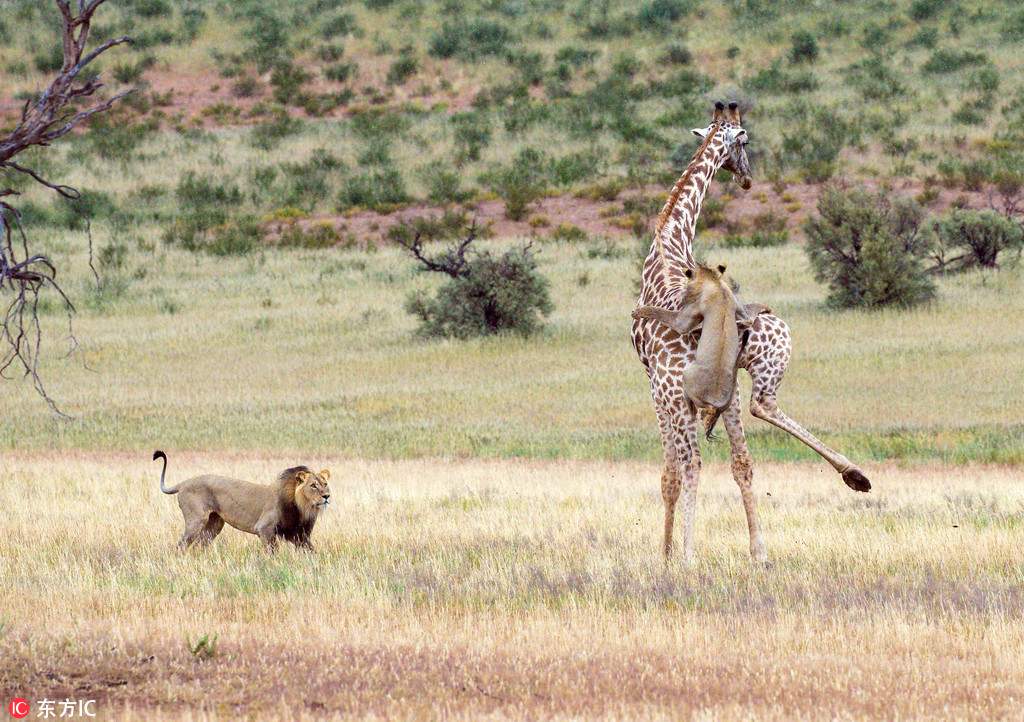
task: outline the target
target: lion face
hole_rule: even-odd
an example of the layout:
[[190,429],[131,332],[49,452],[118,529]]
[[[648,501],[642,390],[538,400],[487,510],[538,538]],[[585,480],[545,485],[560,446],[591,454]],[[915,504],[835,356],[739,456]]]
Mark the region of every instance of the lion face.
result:
[[330,491],[328,481],[331,473],[325,469],[319,473],[302,471],[298,473],[299,485],[296,489],[297,502],[302,506],[313,509],[319,510],[329,505]]

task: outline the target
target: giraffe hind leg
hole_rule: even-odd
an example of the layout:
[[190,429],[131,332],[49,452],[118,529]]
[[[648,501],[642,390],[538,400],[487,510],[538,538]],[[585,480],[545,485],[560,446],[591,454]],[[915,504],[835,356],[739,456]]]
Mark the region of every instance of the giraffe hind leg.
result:
[[774,395],[767,395],[756,397],[752,395],[750,407],[751,413],[756,417],[766,421],[787,432],[819,454],[839,472],[846,484],[855,491],[868,492],[871,488],[871,483],[861,470],[844,456],[830,448],[779,409]]
[[860,469],[841,454],[831,449],[779,409],[777,402],[777,391],[782,381],[791,355],[792,341],[788,327],[783,320],[773,315],[758,315],[750,337],[742,365],[746,368],[751,377],[752,384],[750,402],[750,410],[753,415],[787,432],[823,457],[842,477],[845,483],[853,490],[867,492],[871,487],[870,482]]
[[750,543],[750,551],[752,558],[770,567],[765,543],[760,529],[753,486],[753,460],[747,445],[743,428],[741,406],[738,393],[722,415],[723,423],[729,438],[730,447],[731,471],[739,489],[747,521]]

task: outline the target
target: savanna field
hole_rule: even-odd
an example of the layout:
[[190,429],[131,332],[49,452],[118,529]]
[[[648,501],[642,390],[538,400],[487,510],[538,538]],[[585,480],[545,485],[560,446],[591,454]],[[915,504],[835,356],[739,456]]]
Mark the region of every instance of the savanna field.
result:
[[[929,0],[819,4],[653,0],[649,2],[389,2],[109,0],[96,11],[95,43],[127,33],[137,41],[97,60],[108,94],[135,85],[137,92],[62,141],[19,157],[19,162],[84,193],[72,204],[9,168],[0,175],[33,250],[49,256],[75,309],[71,321],[55,293],[40,293],[40,380],[58,412],[17,372],[0,386],[0,696],[28,700],[37,719],[44,702],[90,701],[98,719],[1020,719],[1024,705],[1024,293],[1018,241],[1001,248],[994,264],[942,272],[960,250],[936,243],[921,258],[935,295],[921,305],[838,309],[808,258],[806,225],[826,188],[864,188],[915,203],[924,219],[949,219],[958,209],[992,211],[1019,225],[1024,124],[1024,13],[1003,3]],[[778,398],[787,413],[864,469],[873,491],[855,494],[823,460],[779,430],[744,416],[770,567],[754,564],[725,438],[704,442],[693,562],[663,561],[660,442],[646,377],[628,338],[642,258],[658,211],[718,98],[739,99],[751,137],[752,191],[716,181],[705,204],[695,243],[699,257],[727,265],[743,301],[766,303],[791,326],[795,351]],[[477,255],[528,245],[552,303],[536,334],[426,338],[408,301],[443,286],[396,243],[419,235],[434,254],[474,232]],[[175,499],[160,493],[155,448],[167,452],[169,482],[209,472],[265,483],[297,463],[331,471],[332,502],[315,524],[312,554],[285,544],[272,556],[253,537],[229,528],[206,549],[176,550],[183,524]],[[55,11],[48,2],[0,1],[0,138],[16,125],[19,107],[54,76]]]

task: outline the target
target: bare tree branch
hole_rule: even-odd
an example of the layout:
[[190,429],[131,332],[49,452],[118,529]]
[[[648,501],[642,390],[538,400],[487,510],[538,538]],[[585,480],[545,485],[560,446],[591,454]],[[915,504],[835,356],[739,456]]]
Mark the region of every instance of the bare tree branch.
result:
[[450,249],[445,253],[432,258],[423,255],[423,246],[422,233],[418,232],[410,242],[397,238],[396,243],[406,249],[415,260],[419,261],[425,270],[443,273],[453,278],[466,275],[467,258],[466,254],[476,237],[476,223],[474,219],[467,238],[456,247]]
[[[126,37],[109,40],[85,55],[93,14],[106,0],[76,0],[77,14],[68,0],[54,0],[61,15],[63,54],[62,66],[55,79],[41,95],[23,106],[20,122],[8,136],[0,139],[0,168],[20,173],[66,198],[77,200],[80,194],[76,189],[43,178],[39,173],[14,161],[17,155],[32,147],[43,147],[66,135],[91,116],[106,111],[135,89],[128,90],[86,107],[78,105],[89,100],[102,86],[97,76],[78,83],[78,77],[89,64],[107,50],[133,41]],[[35,388],[55,413],[64,416],[46,391],[39,373],[39,359],[42,337],[39,315],[40,293],[48,290],[57,293],[66,312],[71,349],[78,345],[71,326],[75,307],[57,280],[57,267],[46,255],[31,251],[19,211],[6,201],[0,201],[0,294],[5,297],[0,306],[0,377],[9,378],[14,371],[31,378]],[[0,188],[0,198],[17,195],[16,190]]]

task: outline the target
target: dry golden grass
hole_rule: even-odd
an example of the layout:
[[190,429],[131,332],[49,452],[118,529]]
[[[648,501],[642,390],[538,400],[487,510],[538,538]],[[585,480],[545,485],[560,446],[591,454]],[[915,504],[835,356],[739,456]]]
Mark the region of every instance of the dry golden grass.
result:
[[[517,718],[781,719],[864,718],[996,719],[1015,715],[1024,691],[1024,573],[1018,559],[1024,491],[1018,470],[993,467],[867,467],[876,487],[871,496],[855,495],[817,465],[758,465],[756,486],[773,568],[752,565],[737,491],[724,465],[707,466],[699,498],[697,556],[691,569],[661,564],[658,468],[640,463],[449,460],[367,461],[331,454],[306,459],[258,454],[171,453],[170,479],[210,470],[264,481],[286,465],[303,462],[332,469],[335,502],[314,530],[315,554],[286,549],[269,557],[254,537],[227,529],[209,550],[178,555],[173,549],[182,523],[175,502],[157,491],[158,464],[139,454],[7,452],[0,504],[6,515],[0,547],[0,572],[9,591],[0,608],[0,692],[32,699],[95,699],[106,719]],[[206,636],[217,639],[211,659],[192,654],[187,646]]]

